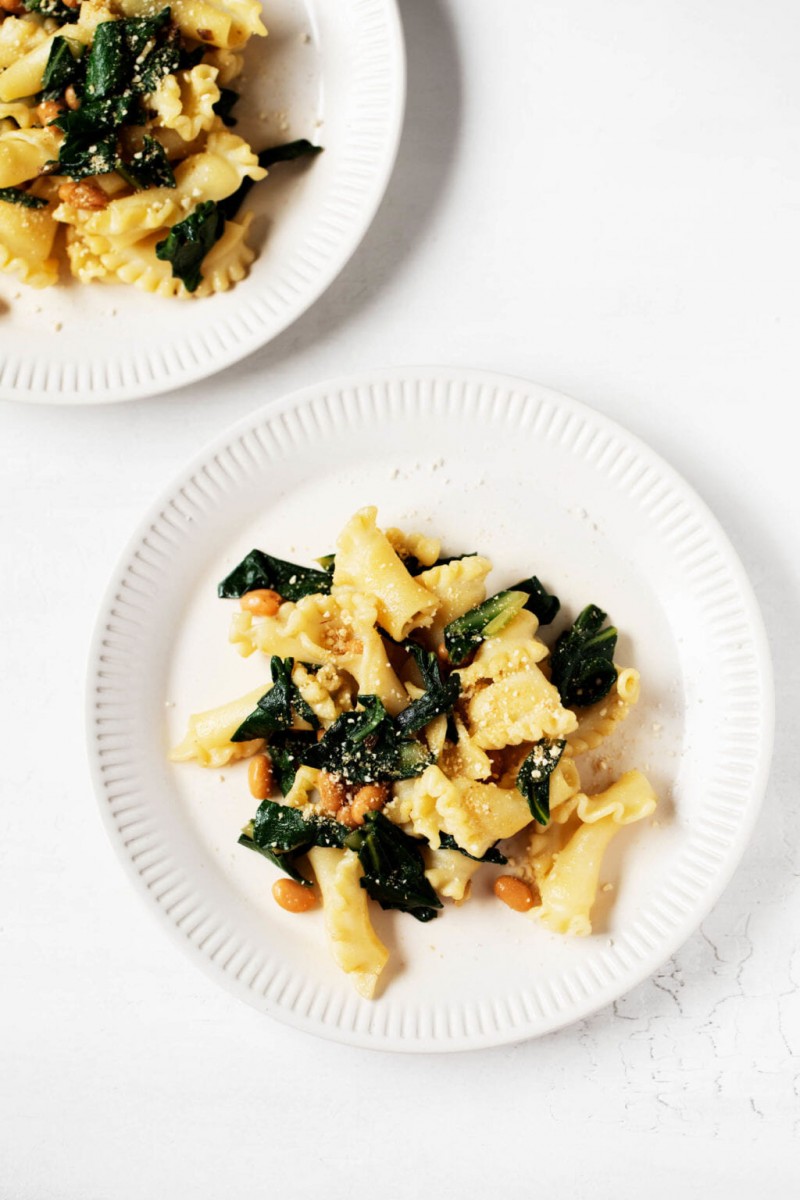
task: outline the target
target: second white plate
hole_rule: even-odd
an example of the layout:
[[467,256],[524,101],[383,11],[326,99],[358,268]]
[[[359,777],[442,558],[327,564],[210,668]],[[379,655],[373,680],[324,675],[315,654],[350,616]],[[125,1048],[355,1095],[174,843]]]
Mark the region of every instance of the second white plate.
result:
[[[521,1039],[553,1030],[606,1004],[658,968],[698,925],[730,878],[756,819],[767,773],[772,733],[771,672],[760,615],[743,570],[719,525],[684,481],[635,437],[573,400],[520,381],[481,372],[400,369],[310,388],[256,414],[219,438],[177,479],[146,517],[118,567],[102,609],[89,670],[89,739],[100,807],[121,858],[178,943],[217,979],[255,1007],[305,1030],[361,1045],[404,1050],[463,1049]],[[605,867],[591,938],[570,940],[554,936],[497,903],[479,874],[470,903],[423,927],[405,915],[376,913],[376,925],[393,956],[378,1000],[361,1001],[328,956],[321,913],[290,917],[271,901],[272,868],[235,844],[253,809],[242,764],[217,773],[167,763],[168,746],[180,738],[188,715],[255,688],[265,677],[265,663],[240,659],[226,641],[231,606],[216,599],[215,584],[253,545],[304,563],[328,551],[347,516],[366,503],[378,504],[381,522],[440,535],[448,553],[480,551],[494,560],[491,591],[534,571],[558,593],[571,617],[590,600],[605,608],[621,632],[618,659],[641,670],[644,701],[604,753],[612,772],[636,766],[648,773],[662,799],[655,818],[621,834]]]
[[301,315],[333,281],[359,244],[371,222],[389,180],[401,132],[405,95],[405,69],[402,33],[395,0],[282,0],[265,11],[268,39],[253,38],[246,50],[243,96],[237,108],[237,129],[256,150],[303,137],[325,148],[312,162],[279,166],[249,195],[247,204],[257,215],[247,240],[258,253],[247,278],[227,292],[201,300],[168,300],[125,285],[80,285],[62,272],[62,283],[44,290],[29,289],[10,276],[0,274],[0,346],[0,399],[68,404],[116,401],[160,393],[211,375],[265,344]]

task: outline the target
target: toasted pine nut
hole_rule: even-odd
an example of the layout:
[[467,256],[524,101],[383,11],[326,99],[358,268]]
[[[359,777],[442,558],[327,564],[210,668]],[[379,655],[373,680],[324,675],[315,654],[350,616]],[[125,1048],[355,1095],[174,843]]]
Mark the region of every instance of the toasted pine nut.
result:
[[92,210],[100,210],[106,208],[110,200],[104,190],[96,184],[84,179],[78,182],[65,183],[59,188],[58,195],[63,202],[77,208]]
[[280,907],[291,913],[299,913],[308,911],[317,905],[316,897],[312,889],[301,884],[291,879],[283,878],[275,881],[272,887],[273,897]]
[[276,615],[282,602],[281,596],[272,589],[256,589],[244,594],[240,599],[240,606],[242,610],[249,612],[253,615],[269,617]]
[[36,108],[36,114],[38,119],[43,126],[47,125],[59,115],[63,110],[63,104],[54,100],[47,100],[41,102]]
[[362,786],[356,793],[351,806],[351,814],[354,825],[362,825],[367,812],[381,810],[387,802],[389,795],[387,786],[380,783]]
[[534,905],[534,897],[531,889],[524,881],[513,876],[504,875],[497,878],[493,886],[494,894],[504,903],[514,911],[523,912],[530,910]]
[[[64,97],[66,103],[69,109],[74,111],[80,108],[81,104],[81,100],[78,96],[73,86],[69,85],[65,90]],[[69,6],[69,0],[63,0]],[[76,0],[76,6],[79,1],[80,0]]]
[[336,815],[345,805],[347,801],[346,789],[343,782],[339,776],[321,770],[318,777],[317,786],[323,811],[331,815]]
[[267,799],[271,792],[273,784],[272,773],[272,763],[268,756],[260,753],[251,758],[248,767],[248,782],[251,795],[256,799],[260,801]]

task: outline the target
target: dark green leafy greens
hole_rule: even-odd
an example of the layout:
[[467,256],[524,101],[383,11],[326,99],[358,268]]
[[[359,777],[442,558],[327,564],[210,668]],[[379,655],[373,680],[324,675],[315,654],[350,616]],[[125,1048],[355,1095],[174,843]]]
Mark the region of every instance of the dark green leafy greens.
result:
[[456,665],[461,665],[484,639],[500,632],[522,609],[528,600],[528,592],[508,590],[496,594],[447,625],[444,632],[445,647],[452,662]]
[[118,161],[117,144],[117,130],[139,109],[138,98],[133,95],[85,100],[77,110],[64,110],[51,124],[63,130],[65,134],[57,160],[46,164],[75,179],[108,173],[115,170]]
[[347,828],[328,818],[320,817],[305,818],[298,810],[271,800],[265,800],[260,804],[255,817],[245,828],[238,840],[240,844],[261,854],[298,882],[310,887],[310,882],[297,869],[295,861],[313,846],[342,847],[349,832]]
[[516,584],[513,590],[527,592],[528,598],[524,607],[536,616],[540,626],[551,624],[560,610],[560,600],[556,595],[549,593],[536,576],[531,577]]
[[119,174],[133,187],[139,190],[155,187],[175,188],[176,182],[174,174],[163,147],[155,138],[145,135],[143,139],[142,148],[134,153],[128,161],[118,159],[116,168]]
[[72,8],[63,3],[62,0],[24,0],[24,7],[27,12],[36,13],[44,17],[53,18],[62,24],[76,22],[79,16],[79,7]]
[[285,600],[296,601],[307,595],[316,593],[329,594],[331,589],[332,572],[299,566],[254,549],[218,584],[218,595],[223,598],[238,598],[255,589],[274,589]]
[[451,835],[440,831],[440,849],[456,851],[474,861],[500,865],[506,864],[509,860],[495,846],[491,846],[482,856],[478,857],[472,855],[457,843]]
[[294,659],[290,657],[285,659],[273,656],[270,663],[273,686],[259,701],[256,708],[237,729],[231,738],[232,742],[242,742],[260,738],[269,739],[274,732],[291,728],[295,714],[316,729],[319,727],[319,720],[302,696],[292,677]]
[[593,704],[609,693],[618,677],[613,661],[618,635],[616,628],[610,626],[603,629],[607,614],[594,605],[588,605],[579,615],[570,629],[562,633],[557,640],[551,656],[551,680],[558,690],[563,704],[568,707],[581,707]]
[[287,730],[274,732],[269,739],[269,755],[272,761],[274,775],[282,794],[286,796],[293,786],[298,768],[302,765],[309,750],[316,742],[316,736],[311,732]]
[[413,656],[421,675],[426,690],[424,695],[415,700],[396,717],[396,724],[405,733],[412,733],[422,728],[438,715],[448,713],[452,710],[460,695],[460,680],[457,674],[452,674],[445,680],[442,675],[441,666],[435,653],[429,652],[415,642],[407,641],[404,648]]
[[357,711],[342,714],[328,729],[320,741],[309,747],[302,759],[303,763],[342,777],[346,783],[359,784],[395,781],[420,775],[433,761],[432,755],[419,741],[406,736],[389,714],[377,696],[365,695],[358,698],[362,707]]
[[83,44],[64,36],[53,38],[42,81],[42,92],[44,100],[54,100],[60,97],[68,86],[80,85],[85,69]]
[[379,812],[371,812],[366,815],[363,826],[346,836],[345,846],[357,852],[364,872],[360,885],[385,909],[396,909],[409,913],[423,923],[435,918],[442,904],[425,875],[425,867],[420,842],[406,834]]
[[201,265],[206,255],[223,234],[225,222],[217,204],[212,201],[203,201],[186,218],[172,226],[166,239],[158,242],[155,247],[156,258],[171,263],[173,277],[180,279],[189,293],[194,292],[202,281]]
[[5,188],[0,188],[0,202],[10,203],[24,207],[34,209],[45,207],[48,203],[46,199],[36,196],[29,192],[17,187],[9,187]]
[[560,761],[566,742],[562,740],[552,740],[545,737],[536,742],[519,769],[516,784],[517,788],[527,801],[533,817],[541,824],[546,825],[550,818],[549,792],[550,776]]

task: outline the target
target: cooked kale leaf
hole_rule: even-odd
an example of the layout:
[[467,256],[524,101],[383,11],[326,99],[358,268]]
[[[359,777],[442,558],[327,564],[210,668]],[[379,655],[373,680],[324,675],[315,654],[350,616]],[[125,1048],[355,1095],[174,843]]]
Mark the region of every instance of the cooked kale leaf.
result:
[[514,590],[527,592],[528,598],[524,607],[536,616],[540,626],[552,623],[560,609],[560,601],[557,596],[548,592],[535,575],[514,585]]
[[606,613],[594,605],[588,605],[579,615],[570,629],[562,633],[557,640],[551,656],[552,682],[558,690],[563,704],[568,707],[582,707],[595,703],[610,692],[618,676],[613,661],[618,635],[615,627],[602,628],[606,620]]
[[10,187],[6,188],[0,188],[0,202],[12,203],[24,207],[34,209],[45,207],[48,203],[46,199],[36,196],[25,190],[15,187]]
[[444,636],[445,646],[452,663],[460,666],[484,639],[500,632],[524,607],[528,599],[528,592],[508,590],[496,594],[451,622],[445,627]]
[[533,817],[541,824],[546,825],[550,818],[549,791],[550,782],[549,778],[560,760],[566,743],[562,740],[552,740],[545,737],[536,742],[519,769],[516,784],[517,788],[527,801]]
[[269,755],[272,761],[274,774],[281,792],[286,797],[294,783],[298,767],[302,765],[309,749],[316,744],[316,736],[311,732],[288,730],[273,733],[269,740]]
[[[97,26],[87,63],[85,87],[87,96],[91,98],[105,98],[126,92],[143,93],[152,91],[162,75],[177,68],[180,58],[179,36],[170,27],[170,8],[166,7],[154,16],[104,22]],[[168,46],[171,52],[166,55],[162,53],[164,46]]]
[[342,847],[349,832],[348,828],[328,818],[320,817],[305,818],[298,810],[271,800],[265,800],[260,804],[255,817],[245,828],[238,843],[257,851],[297,881],[309,887],[311,883],[296,869],[295,860],[306,852],[313,846]]
[[51,124],[63,130],[65,135],[56,164],[60,172],[76,179],[115,171],[118,162],[117,145],[117,131],[120,125],[139,112],[139,100],[134,94],[84,100],[78,110],[64,110]]
[[316,593],[329,594],[331,589],[332,572],[299,566],[254,549],[237,566],[218,586],[218,595],[223,598],[238,598],[250,591],[258,589],[269,589],[277,591],[284,600],[296,601],[307,595]]
[[340,776],[348,783],[359,784],[394,781],[419,775],[433,762],[432,756],[420,742],[406,736],[387,712],[378,696],[364,695],[359,698],[362,709],[342,714],[328,729],[321,740],[309,748],[302,759],[303,763]]
[[232,735],[232,742],[241,742],[261,738],[268,738],[275,732],[288,729],[292,726],[294,714],[306,721],[315,729],[319,728],[319,720],[304,699],[292,678],[294,659],[290,657],[285,659],[273,656],[270,663],[273,686],[259,701],[256,708]]
[[116,170],[118,161],[116,139],[94,139],[90,145],[83,145],[66,139],[62,144],[57,165],[60,172],[76,180],[89,176],[107,174]]
[[72,8],[63,3],[62,0],[24,0],[24,7],[27,12],[37,13],[44,17],[52,18],[63,24],[77,22],[79,15],[79,6]]
[[174,174],[163,147],[155,138],[145,135],[141,149],[132,155],[131,159],[127,161],[118,158],[117,171],[131,186],[139,190],[155,187],[176,188],[176,182]]
[[371,812],[366,815],[363,826],[348,835],[344,846],[357,852],[364,872],[360,885],[385,909],[396,909],[409,913],[422,923],[434,919],[442,904],[425,875],[425,866],[421,851],[421,842],[405,833],[379,812]]
[[445,849],[455,851],[474,861],[483,862],[498,865],[505,865],[509,860],[495,846],[491,846],[482,856],[478,857],[472,855],[457,843],[451,835],[440,831],[440,849]]
[[441,666],[435,653],[426,650],[415,642],[407,641],[404,647],[414,658],[423,680],[426,694],[415,700],[396,717],[396,724],[405,733],[412,733],[422,728],[437,716],[448,713],[452,710],[460,695],[460,680],[457,674],[452,674],[446,679],[442,678]]
[[194,292],[202,280],[201,266],[206,255],[223,234],[225,222],[217,204],[212,201],[204,201],[183,220],[173,225],[166,239],[155,244],[156,257],[171,264],[173,277],[181,280],[189,293]]
[[69,85],[80,85],[85,70],[84,51],[83,44],[67,37],[62,36],[53,38],[42,81],[43,99],[48,100],[58,99]]

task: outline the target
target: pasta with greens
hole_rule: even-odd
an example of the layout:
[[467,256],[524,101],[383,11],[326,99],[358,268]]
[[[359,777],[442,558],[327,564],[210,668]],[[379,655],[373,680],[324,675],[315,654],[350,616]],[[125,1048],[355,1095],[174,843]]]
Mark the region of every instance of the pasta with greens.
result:
[[174,0],[166,6],[155,0],[5,0],[0,11],[0,268],[36,288],[56,284],[62,259],[80,282],[126,283],[166,297],[201,297],[227,290],[246,275],[255,253],[246,241],[251,214],[241,208],[251,187],[265,178],[271,165],[320,152],[305,139],[257,152],[235,131],[236,80],[241,71],[243,49],[251,37],[265,37],[258,0]]
[[506,904],[558,934],[589,935],[604,853],[621,829],[652,814],[658,800],[644,774],[630,769],[600,793],[585,789],[576,759],[611,735],[639,698],[639,672],[616,664],[617,632],[601,609],[590,603],[548,646],[540,633],[557,618],[561,603],[534,576],[486,597],[490,561],[476,553],[445,557],[436,539],[378,528],[375,507],[356,512],[339,536],[335,553],[306,568],[254,549],[219,585],[220,597],[240,600],[231,622],[230,641],[243,656],[263,655],[270,669],[261,687],[214,710],[193,716],[172,760],[214,767],[248,758],[249,789],[259,807],[238,838],[241,845],[261,855],[283,874],[272,885],[277,904],[289,912],[307,911],[321,900],[333,958],[364,997],[373,997],[389,954],[372,927],[369,900],[427,922],[439,917],[445,900],[461,905],[468,899],[476,874],[494,872],[493,891]]

